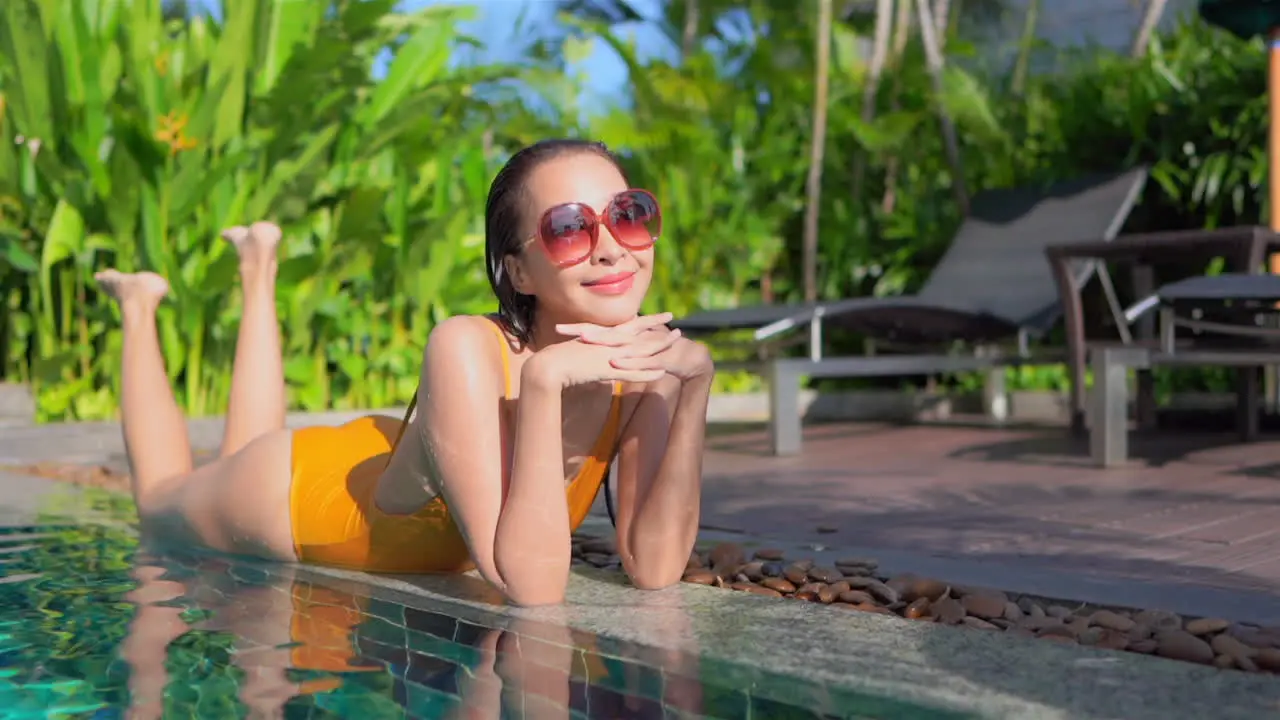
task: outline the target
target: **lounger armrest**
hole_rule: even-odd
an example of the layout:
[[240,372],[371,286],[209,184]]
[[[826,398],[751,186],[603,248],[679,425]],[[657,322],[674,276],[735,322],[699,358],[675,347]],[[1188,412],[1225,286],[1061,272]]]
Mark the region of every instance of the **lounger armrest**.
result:
[[1123,319],[1127,325],[1132,325],[1138,320],[1156,308],[1160,302],[1160,298],[1158,294],[1151,294],[1131,305],[1123,311]]

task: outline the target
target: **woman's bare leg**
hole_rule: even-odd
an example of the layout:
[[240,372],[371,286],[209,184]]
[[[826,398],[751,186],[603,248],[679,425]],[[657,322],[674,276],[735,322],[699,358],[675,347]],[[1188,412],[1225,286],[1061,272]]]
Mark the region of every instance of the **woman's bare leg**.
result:
[[121,417],[126,450],[131,470],[131,484],[135,502],[142,510],[162,482],[191,472],[192,458],[185,419],[176,402],[166,374],[156,327],[156,309],[169,289],[167,281],[155,273],[124,274],[114,270],[107,270],[94,275],[103,290],[119,303],[123,320],[122,379]]
[[151,565],[138,565],[130,573],[138,583],[135,589],[125,595],[126,601],[136,604],[136,611],[120,649],[121,655],[130,669],[128,684],[130,692],[130,705],[128,717],[138,720],[158,720],[163,717],[165,690],[170,680],[166,665],[169,645],[191,628],[182,618],[183,606],[170,604],[185,595],[186,589],[181,583],[164,579],[164,568]]
[[247,228],[239,226],[225,230],[223,237],[234,244],[238,254],[243,297],[243,309],[239,327],[225,430],[221,451],[223,457],[233,454],[254,438],[284,427],[286,406],[281,345],[275,297],[277,266],[277,250],[281,235],[280,228],[272,223],[258,222]]

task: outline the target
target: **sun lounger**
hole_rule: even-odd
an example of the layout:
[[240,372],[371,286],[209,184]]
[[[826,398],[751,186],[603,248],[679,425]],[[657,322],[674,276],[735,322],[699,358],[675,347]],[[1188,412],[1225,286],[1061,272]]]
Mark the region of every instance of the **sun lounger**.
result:
[[[920,291],[915,295],[842,299],[806,304],[769,305],[700,312],[679,319],[672,325],[691,335],[708,335],[727,330],[751,330],[758,348],[794,332],[808,329],[809,351],[807,358],[772,357],[765,361],[764,374],[769,381],[771,438],[774,454],[793,454],[801,450],[799,384],[802,377],[902,376],[1000,368],[1006,365],[1062,362],[1062,357],[1038,357],[1031,354],[1030,341],[1048,332],[1061,316],[1058,292],[1044,250],[1048,245],[1081,240],[1112,239],[1119,233],[1146,181],[1146,167],[1123,172],[1081,178],[1040,189],[1002,189],[983,192],[972,199],[971,209],[948,250]],[[878,344],[907,351],[873,356],[825,357],[822,351],[822,328],[833,327],[859,332]],[[1089,260],[1077,267],[1076,280],[1080,286],[1096,273],[1101,281],[1116,319],[1122,312],[1104,265]],[[1003,394],[998,386],[987,391],[997,405]],[[957,342],[969,348],[966,354],[952,352]],[[1002,344],[1015,345],[1008,351],[997,347]]]

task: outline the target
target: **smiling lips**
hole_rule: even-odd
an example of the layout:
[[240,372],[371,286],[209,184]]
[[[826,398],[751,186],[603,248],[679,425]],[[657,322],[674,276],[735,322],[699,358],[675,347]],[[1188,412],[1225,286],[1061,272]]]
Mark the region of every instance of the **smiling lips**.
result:
[[635,272],[624,272],[611,274],[583,284],[585,288],[592,292],[603,295],[620,295],[626,293],[632,286]]

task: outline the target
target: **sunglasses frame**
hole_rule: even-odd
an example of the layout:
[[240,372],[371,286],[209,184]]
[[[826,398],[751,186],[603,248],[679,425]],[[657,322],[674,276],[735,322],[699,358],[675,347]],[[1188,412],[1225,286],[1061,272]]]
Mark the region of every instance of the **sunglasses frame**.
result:
[[[590,258],[597,246],[601,227],[607,228],[621,247],[631,251],[641,251],[653,247],[661,234],[663,221],[661,207],[655,195],[651,192],[642,188],[629,188],[614,195],[610,200],[602,216],[589,205],[579,202],[562,203],[551,207],[544,211],[540,217],[534,234],[527,239],[525,245],[536,242],[547,257],[560,268],[565,268],[580,264]],[[586,222],[590,243],[581,257],[571,260],[557,261],[549,247],[543,231],[552,214],[567,209],[576,210]],[[651,200],[654,210],[654,218],[657,222],[656,234],[650,235],[647,243],[641,244],[628,243],[622,239],[609,217],[619,198],[639,194]]]

